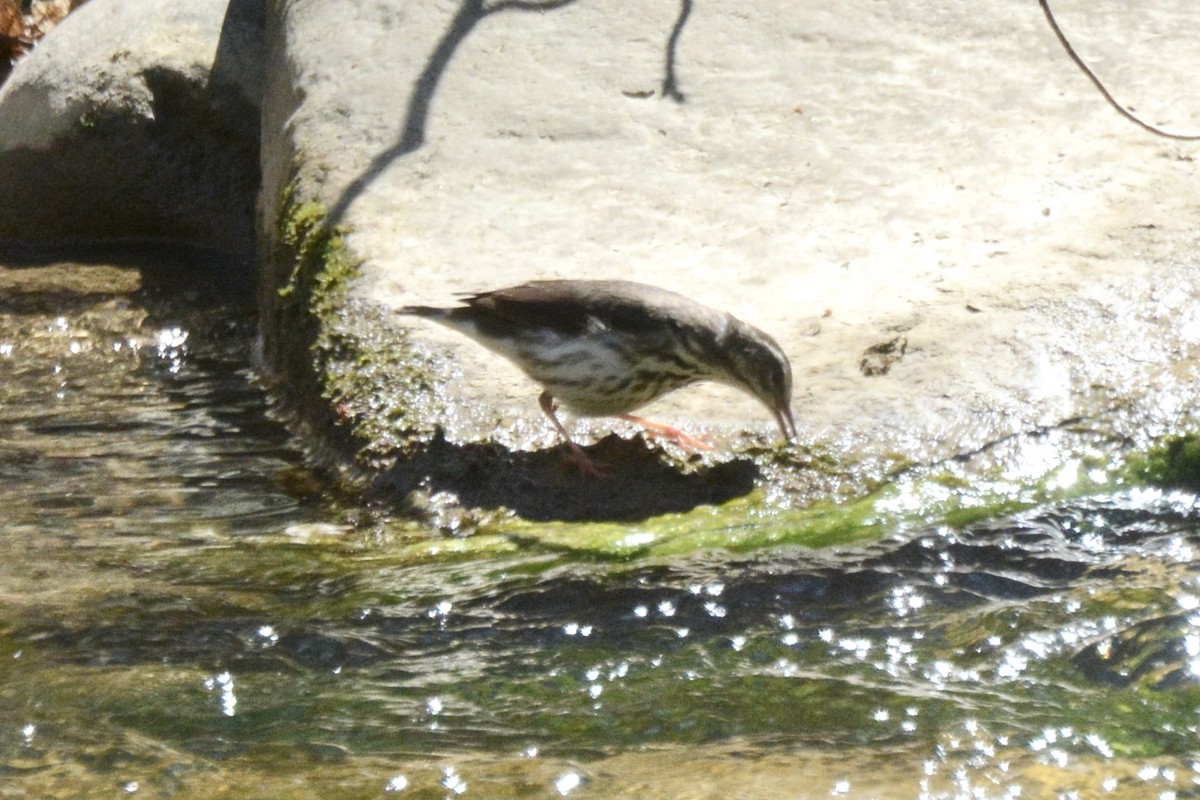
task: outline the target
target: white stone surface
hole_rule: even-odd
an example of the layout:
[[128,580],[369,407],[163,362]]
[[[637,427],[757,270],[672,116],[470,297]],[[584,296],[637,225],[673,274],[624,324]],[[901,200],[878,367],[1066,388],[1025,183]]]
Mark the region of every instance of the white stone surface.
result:
[[[828,4],[696,0],[678,42],[675,68],[683,104],[661,97],[667,41],[681,5],[673,0],[580,1],[547,11],[501,10],[484,15],[451,51],[431,97],[420,147],[402,147],[411,98],[462,3],[439,0],[340,3],[294,0],[283,5],[277,42],[288,66],[271,77],[266,120],[267,210],[292,165],[299,164],[301,185],[337,210],[366,269],[357,296],[387,305],[452,302],[455,294],[545,277],[619,277],[655,283],[731,311],[774,334],[792,358],[797,381],[795,411],[802,438],[912,451],[954,451],[1125,399],[1186,387],[1200,328],[1196,299],[1197,145],[1152,137],[1115,115],[1061,50],[1034,3],[872,0]],[[1055,2],[1062,26],[1119,98],[1155,124],[1200,130],[1200,32],[1188,0],[1134,6],[1114,0]],[[397,319],[461,365],[455,392],[464,409],[497,409],[491,418],[539,425],[535,386],[484,350],[431,324]],[[720,387],[693,387],[658,403],[646,414],[722,433],[772,429],[769,413]],[[885,376],[865,377],[858,368],[864,347],[905,335],[908,352]],[[478,437],[479,414],[450,419],[451,437]]]

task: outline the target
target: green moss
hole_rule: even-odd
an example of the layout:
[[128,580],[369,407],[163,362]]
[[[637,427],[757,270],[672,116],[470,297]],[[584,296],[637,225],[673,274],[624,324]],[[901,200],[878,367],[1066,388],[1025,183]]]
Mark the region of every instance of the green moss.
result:
[[761,492],[719,507],[707,506],[686,513],[662,515],[636,523],[531,522],[510,516],[481,527],[478,532],[463,538],[439,538],[416,540],[390,551],[402,564],[499,556],[518,551],[541,551],[603,560],[650,559],[713,549],[746,551],[773,545],[793,544],[818,548],[877,538],[882,530],[872,521],[873,506],[870,499],[844,504],[822,503],[806,509],[766,512]]
[[385,308],[353,298],[352,287],[361,275],[362,261],[347,247],[344,228],[328,226],[325,206],[316,202],[299,202],[294,181],[283,190],[276,225],[277,249],[273,256],[275,297],[265,297],[267,356],[275,370],[283,375],[294,413],[320,439],[334,445],[338,460],[366,465],[390,459],[410,438],[428,436],[432,429],[435,380],[431,363],[415,354],[400,327],[391,324]]
[[[1065,442],[1060,461],[1046,462],[1037,459],[1024,467],[1005,460],[970,465],[952,461],[930,466],[894,466],[885,479],[853,482],[853,487],[798,504],[788,492],[779,493],[779,476],[766,479],[761,489],[719,506],[703,506],[685,513],[661,515],[634,523],[531,522],[507,518],[481,525],[459,552],[478,547],[483,553],[499,546],[507,549],[506,539],[527,548],[604,558],[655,558],[712,549],[743,551],[790,545],[818,548],[848,544],[939,527],[959,528],[1111,489],[1117,479],[1112,468],[1104,469],[1085,453],[1072,452]],[[414,544],[409,556],[418,560],[437,556],[440,543]]]
[[1126,461],[1124,476],[1132,482],[1170,489],[1180,489],[1188,491],[1200,491],[1200,434],[1188,433],[1167,437],[1143,453],[1132,454]]
[[281,199],[277,229],[278,239],[292,254],[292,271],[288,280],[278,291],[281,298],[307,298],[309,310],[318,318],[324,317],[346,298],[351,284],[360,274],[361,260],[352,257],[345,245],[343,228],[331,228],[326,225],[327,212],[322,204],[315,202],[299,203],[296,199],[296,187],[294,183],[287,186]]

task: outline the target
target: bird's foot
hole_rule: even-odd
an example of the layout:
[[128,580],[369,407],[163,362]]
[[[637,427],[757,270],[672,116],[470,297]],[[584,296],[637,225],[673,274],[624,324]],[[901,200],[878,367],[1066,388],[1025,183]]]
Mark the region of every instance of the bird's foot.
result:
[[700,451],[711,451],[715,449],[707,433],[694,437],[676,428],[632,415],[620,415],[621,419],[637,424],[643,427],[652,438],[668,440],[691,452]]

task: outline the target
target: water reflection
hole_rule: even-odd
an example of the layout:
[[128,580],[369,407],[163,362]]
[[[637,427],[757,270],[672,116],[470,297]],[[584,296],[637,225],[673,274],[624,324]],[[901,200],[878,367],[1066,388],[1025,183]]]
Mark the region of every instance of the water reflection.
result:
[[[67,313],[13,300],[0,316],[0,358],[13,377],[0,385],[0,485],[6,553],[0,575],[0,772],[35,797],[111,794],[205,797],[231,784],[294,797],[296,775],[312,796],[531,797],[778,797],[806,785],[816,797],[1182,797],[1196,794],[1200,653],[1200,581],[1194,544],[1198,511],[1191,495],[1141,490],[1092,497],[983,523],[904,531],[872,544],[812,550],[787,545],[741,554],[717,551],[651,560],[589,559],[527,539],[472,557],[409,558],[403,544],[445,538],[375,511],[340,511],[309,498],[284,430],[270,422],[250,367],[253,321],[196,295],[181,306],[145,291],[120,297],[84,291]],[[1037,451],[1028,462],[1051,471],[1050,452]]]

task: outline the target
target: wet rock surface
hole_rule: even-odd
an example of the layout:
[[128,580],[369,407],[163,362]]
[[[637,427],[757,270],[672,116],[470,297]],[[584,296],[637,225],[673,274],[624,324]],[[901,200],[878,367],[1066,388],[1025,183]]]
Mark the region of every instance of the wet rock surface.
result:
[[[840,453],[851,462],[884,458],[928,464],[1119,407],[1168,427],[1194,408],[1198,309],[1193,249],[1199,216],[1191,145],[1152,137],[1117,116],[1070,63],[1036,9],[1020,3],[935,9],[861,1],[832,8],[663,3],[631,15],[584,3],[364,6],[338,10],[302,0],[284,6],[272,29],[265,122],[272,135],[264,148],[264,241],[279,242],[296,209],[344,227],[340,243],[353,271],[315,327],[331,332],[339,351],[315,370],[299,365],[311,342],[289,345],[286,302],[264,293],[269,360],[310,398],[328,395],[330,365],[374,361],[371,335],[351,335],[353,309],[365,306],[441,372],[425,380],[438,408],[399,436],[450,459],[426,475],[477,472],[485,483],[510,481],[502,495],[520,495],[526,472],[510,465],[553,443],[534,403],[539,389],[507,363],[453,333],[387,313],[410,303],[451,304],[455,295],[547,277],[629,278],[663,286],[731,311],[774,335],[793,360],[800,439],[792,472],[806,472],[805,448]],[[1085,58],[1113,66],[1110,88],[1165,124],[1186,127],[1189,45],[1178,33],[1189,10],[1177,2],[1129,15],[1118,6],[1063,3],[1055,11]],[[745,457],[772,425],[754,401],[718,387],[692,387],[651,406],[646,415],[712,435],[732,465]],[[404,450],[385,429],[359,425],[354,450],[400,494],[413,483],[386,453]],[[268,251],[268,285],[287,282],[295,264],[286,248]],[[574,427],[583,441],[600,440],[615,428],[608,420],[581,420]],[[550,458],[534,483],[554,485],[560,478]],[[398,356],[391,370],[403,375],[413,362]],[[869,348],[896,341],[887,355]]]

